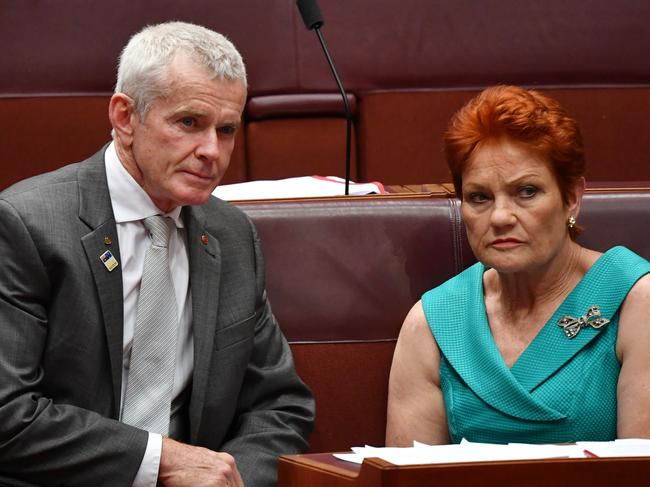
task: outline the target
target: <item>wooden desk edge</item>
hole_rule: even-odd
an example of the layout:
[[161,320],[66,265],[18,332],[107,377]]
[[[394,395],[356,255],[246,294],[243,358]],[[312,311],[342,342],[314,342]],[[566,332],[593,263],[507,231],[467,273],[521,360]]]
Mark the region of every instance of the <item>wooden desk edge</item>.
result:
[[298,466],[304,466],[317,470],[350,478],[354,478],[367,468],[387,470],[396,469],[420,469],[424,467],[464,468],[474,466],[490,466],[545,463],[550,464],[584,462],[596,462],[629,463],[647,462],[650,466],[650,457],[608,457],[586,458],[550,458],[513,460],[457,462],[405,465],[396,465],[380,458],[365,458],[363,464],[359,464],[338,459],[331,453],[320,453],[316,454],[282,455],[279,461]]
[[295,466],[303,466],[330,474],[344,477],[352,479],[358,476],[362,465],[341,460],[333,456],[333,453],[318,453],[316,454],[282,455],[279,459],[280,463],[286,463]]

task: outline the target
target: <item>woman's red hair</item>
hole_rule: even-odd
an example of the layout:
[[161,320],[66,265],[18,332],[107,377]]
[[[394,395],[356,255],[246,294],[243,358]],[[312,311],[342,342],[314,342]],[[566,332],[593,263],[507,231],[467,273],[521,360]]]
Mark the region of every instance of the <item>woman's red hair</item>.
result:
[[513,86],[494,86],[486,89],[460,109],[452,118],[444,135],[444,144],[446,156],[458,197],[462,197],[462,174],[475,149],[482,143],[504,137],[524,144],[540,154],[548,161],[557,181],[565,204],[567,204],[571,190],[586,171],[582,137],[577,122],[568,115],[558,102],[536,91]]

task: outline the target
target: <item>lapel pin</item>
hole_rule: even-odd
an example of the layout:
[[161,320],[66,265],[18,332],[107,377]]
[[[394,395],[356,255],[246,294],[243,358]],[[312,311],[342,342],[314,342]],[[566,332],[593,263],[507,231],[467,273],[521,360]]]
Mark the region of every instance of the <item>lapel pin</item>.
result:
[[114,269],[119,266],[117,261],[109,249],[99,256],[99,258],[110,273]]
[[106,245],[110,245],[112,244],[112,240],[110,236],[105,236],[104,239],[104,244]]
[[209,239],[208,240],[208,235],[205,233],[204,232],[201,236],[201,241],[203,245],[208,245]]

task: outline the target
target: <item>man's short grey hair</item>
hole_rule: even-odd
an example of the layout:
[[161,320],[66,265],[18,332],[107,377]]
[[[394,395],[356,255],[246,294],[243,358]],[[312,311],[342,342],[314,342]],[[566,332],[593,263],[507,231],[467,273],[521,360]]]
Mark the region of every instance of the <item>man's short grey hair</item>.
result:
[[166,95],[169,87],[168,73],[169,67],[176,54],[180,51],[188,55],[200,66],[204,67],[217,78],[232,81],[242,81],[246,88],[246,70],[241,56],[233,44],[223,35],[201,26],[183,22],[169,22],[146,27],[131,37],[120,55],[115,93],[123,93],[134,99],[136,112],[142,121],[156,98]]

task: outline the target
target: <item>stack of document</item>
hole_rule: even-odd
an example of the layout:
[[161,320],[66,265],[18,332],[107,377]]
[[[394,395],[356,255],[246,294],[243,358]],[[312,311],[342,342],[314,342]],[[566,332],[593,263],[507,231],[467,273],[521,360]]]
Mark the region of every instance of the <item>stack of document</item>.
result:
[[[229,201],[245,200],[291,198],[338,196],[345,194],[345,179],[333,176],[306,176],[275,180],[262,180],[218,186],[213,193],[218,198]],[[349,195],[381,194],[385,193],[384,187],[380,182],[358,183],[349,181]]]
[[415,441],[413,447],[398,448],[394,447],[378,448],[369,446],[352,448],[352,453],[338,453],[333,455],[339,459],[360,464],[364,458],[379,458],[395,465],[410,465],[494,461],[546,459],[557,458],[614,457],[645,456],[650,456],[650,440],[640,439],[625,439],[608,442],[578,442],[574,444],[564,444],[560,445],[550,444],[535,445],[531,444],[511,443],[506,445],[498,444],[475,443],[464,440],[459,444],[449,445],[427,445]]

